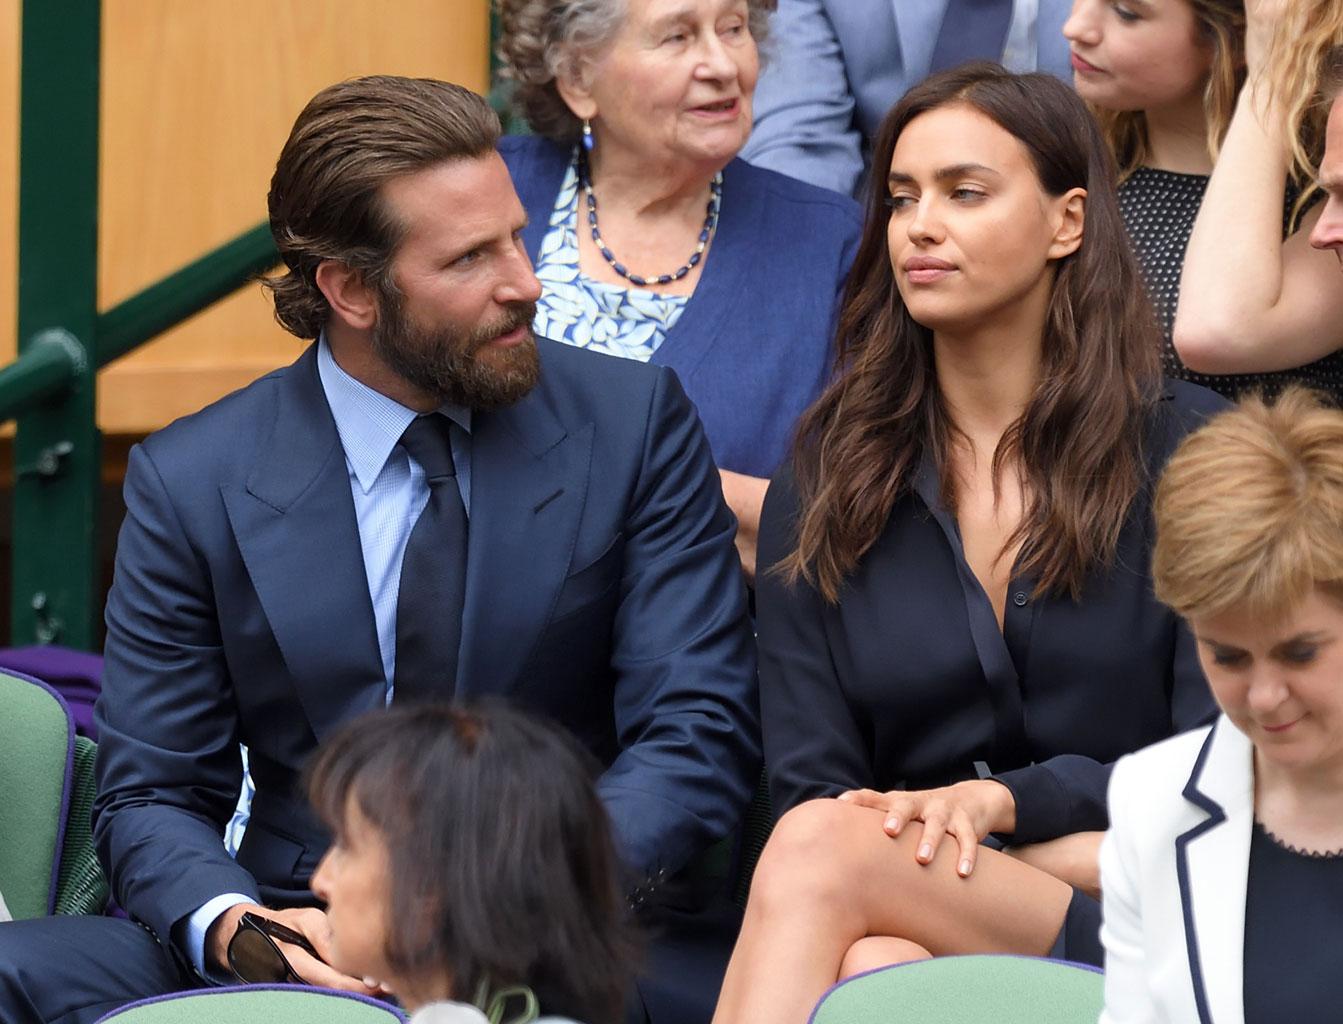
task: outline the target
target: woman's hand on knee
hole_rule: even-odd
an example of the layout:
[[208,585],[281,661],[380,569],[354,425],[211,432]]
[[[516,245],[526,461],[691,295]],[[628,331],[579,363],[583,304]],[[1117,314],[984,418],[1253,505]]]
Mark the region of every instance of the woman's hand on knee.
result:
[[945,836],[954,836],[958,849],[957,873],[967,878],[974,869],[980,841],[991,832],[1011,832],[1015,826],[1015,800],[1007,787],[993,780],[972,780],[945,787],[928,790],[879,792],[872,790],[852,790],[841,795],[838,800],[885,811],[883,827],[888,836],[897,837],[912,822],[922,822],[922,833],[916,849],[916,860],[923,864],[932,863]]

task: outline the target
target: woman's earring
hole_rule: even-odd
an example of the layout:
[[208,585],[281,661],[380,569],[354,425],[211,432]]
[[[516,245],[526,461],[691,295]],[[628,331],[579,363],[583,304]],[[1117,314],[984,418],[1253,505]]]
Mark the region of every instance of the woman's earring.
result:
[[589,119],[584,118],[582,124],[582,144],[585,151],[591,152],[594,146],[594,139],[592,134],[591,123]]

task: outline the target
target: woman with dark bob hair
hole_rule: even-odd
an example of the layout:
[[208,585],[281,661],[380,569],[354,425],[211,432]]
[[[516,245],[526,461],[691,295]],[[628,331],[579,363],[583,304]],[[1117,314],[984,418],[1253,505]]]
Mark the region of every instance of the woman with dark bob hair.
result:
[[771,0],[495,0],[500,18],[499,54],[514,85],[513,102],[536,135],[505,137],[499,144],[530,222],[521,235],[543,288],[533,326],[538,335],[597,351],[672,367],[698,409],[721,476],[724,498],[738,520],[737,545],[747,577],[754,575],[759,514],[768,479],[785,459],[796,421],[827,383],[839,294],[861,232],[858,205],[851,199],[737,159],[751,131],[753,97]]
[[[837,378],[803,420],[791,470],[774,478],[762,519],[762,583],[758,594],[761,694],[767,767],[780,821],[762,857],[718,1009],[720,1022],[800,1022],[836,977],[887,963],[959,952],[1012,952],[1100,962],[1097,858],[1109,765],[1123,754],[1208,720],[1214,710],[1187,631],[1152,595],[1149,573],[1151,486],[1171,449],[1223,400],[1199,387],[1159,377],[1160,338],[1119,217],[1111,160],[1084,103],[1056,79],[973,63],[933,77],[908,92],[886,119],[877,141],[865,232],[841,310]],[[991,836],[1015,846],[1015,857],[981,844]]]
[[312,879],[313,892],[328,905],[333,965],[347,975],[374,979],[423,1021],[477,1019],[458,1004],[450,1016],[445,1001],[494,1011],[507,1002],[513,1020],[527,1020],[539,1009],[545,1019],[566,1018],[590,1024],[613,1024],[622,1020],[634,949],[605,811],[592,781],[599,768],[579,746],[554,727],[498,704],[472,708],[425,706],[374,712],[351,722],[324,746],[310,773],[309,797],[335,838]]

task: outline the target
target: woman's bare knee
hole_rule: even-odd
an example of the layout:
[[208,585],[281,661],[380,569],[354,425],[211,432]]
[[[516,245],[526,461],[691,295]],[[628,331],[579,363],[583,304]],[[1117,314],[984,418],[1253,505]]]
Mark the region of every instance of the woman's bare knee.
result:
[[857,829],[866,827],[880,831],[879,817],[836,800],[818,799],[801,804],[787,812],[776,825],[762,853],[752,880],[750,902],[758,911],[781,905],[796,910],[799,904],[833,903],[842,902],[862,885],[853,839]]
[[916,942],[900,938],[883,936],[868,936],[851,945],[845,955],[841,965],[840,978],[846,978],[868,971],[900,963],[932,958],[930,952]]

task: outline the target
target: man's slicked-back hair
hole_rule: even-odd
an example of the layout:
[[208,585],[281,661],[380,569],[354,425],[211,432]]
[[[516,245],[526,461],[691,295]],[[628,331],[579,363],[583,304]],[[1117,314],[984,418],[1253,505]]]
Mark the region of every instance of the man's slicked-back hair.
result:
[[369,286],[384,293],[390,289],[389,267],[405,226],[397,222],[383,203],[380,190],[388,181],[450,161],[483,157],[493,150],[501,133],[498,118],[483,98],[463,87],[435,80],[387,76],[371,76],[343,81],[318,92],[299,115],[278,160],[268,196],[269,225],[287,271],[265,282],[274,299],[276,320],[289,332],[305,340],[318,337],[331,311],[316,282],[317,267],[325,260],[337,260],[360,272]]

